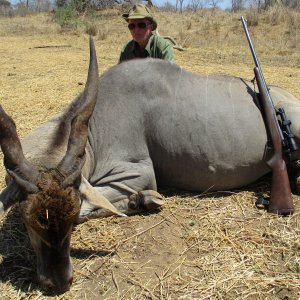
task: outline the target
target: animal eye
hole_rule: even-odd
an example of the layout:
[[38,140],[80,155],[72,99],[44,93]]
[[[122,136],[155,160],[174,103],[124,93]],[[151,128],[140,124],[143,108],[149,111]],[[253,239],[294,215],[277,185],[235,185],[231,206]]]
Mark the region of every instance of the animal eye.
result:
[[42,226],[43,226],[43,227],[48,225],[48,220],[47,219],[43,217],[39,217],[38,219],[38,223]]

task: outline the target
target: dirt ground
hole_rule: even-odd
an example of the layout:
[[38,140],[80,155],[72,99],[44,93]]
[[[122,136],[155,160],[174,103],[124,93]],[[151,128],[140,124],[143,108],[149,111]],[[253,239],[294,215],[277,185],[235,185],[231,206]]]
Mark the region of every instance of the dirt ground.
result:
[[[300,196],[292,195],[298,211],[292,216],[282,218],[257,210],[253,204],[255,194],[269,191],[270,178],[266,177],[248,188],[229,192],[193,194],[182,191],[162,190],[166,203],[162,211],[125,218],[114,217],[90,221],[76,227],[73,234],[71,255],[74,265],[74,282],[69,292],[59,296],[47,296],[39,288],[35,281],[35,258],[17,210],[12,211],[1,221],[0,234],[0,299],[174,299],[300,299]],[[88,65],[88,36],[83,33],[65,33],[55,29],[46,32],[0,35],[0,103],[15,120],[19,134],[22,138],[34,128],[62,109],[84,88]],[[176,52],[176,62],[191,72],[208,74],[221,73],[253,79],[253,65],[244,39],[240,47],[201,48],[191,47],[186,52]],[[300,87],[299,50],[292,55],[284,58],[288,63],[269,58],[262,67],[268,83],[282,86],[300,99]],[[100,74],[117,62],[120,49],[128,35],[124,34],[123,38],[102,39],[95,37]],[[23,20],[0,20],[0,26],[17,27],[19,21],[22,27],[30,26]],[[0,186],[4,188],[4,171],[2,167]],[[267,51],[262,57],[268,58]],[[49,27],[56,26],[49,22]]]

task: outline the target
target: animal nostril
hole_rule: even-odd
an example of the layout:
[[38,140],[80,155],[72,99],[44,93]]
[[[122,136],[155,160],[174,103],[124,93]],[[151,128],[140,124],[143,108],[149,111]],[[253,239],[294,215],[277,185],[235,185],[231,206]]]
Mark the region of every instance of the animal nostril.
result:
[[54,288],[54,284],[49,280],[45,280],[47,281],[42,282],[42,285],[46,292],[47,291],[52,291]]

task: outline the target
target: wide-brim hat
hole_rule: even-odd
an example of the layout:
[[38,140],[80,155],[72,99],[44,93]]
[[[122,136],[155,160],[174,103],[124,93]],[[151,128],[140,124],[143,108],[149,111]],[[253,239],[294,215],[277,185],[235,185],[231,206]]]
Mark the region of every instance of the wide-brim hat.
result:
[[141,19],[148,19],[153,25],[153,29],[154,31],[157,27],[157,23],[150,11],[145,5],[141,4],[136,4],[126,13],[122,14],[122,16],[128,23],[128,20]]

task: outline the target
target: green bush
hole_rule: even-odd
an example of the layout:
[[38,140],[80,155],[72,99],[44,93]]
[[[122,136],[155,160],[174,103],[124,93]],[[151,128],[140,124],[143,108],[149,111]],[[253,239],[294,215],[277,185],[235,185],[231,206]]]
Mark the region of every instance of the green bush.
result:
[[90,7],[90,1],[88,0],[72,0],[72,2],[76,10],[81,13],[86,12]]
[[85,25],[85,33],[89,34],[90,35],[96,36],[97,35],[99,30],[97,24],[93,22],[87,22]]
[[0,6],[10,7],[9,6],[11,5],[9,1],[5,0],[0,0]]
[[59,23],[62,28],[65,28],[76,29],[79,23],[80,23],[79,16],[79,15],[74,5],[73,4],[69,4],[71,5],[64,6],[57,9],[55,16],[56,21]]
[[27,16],[31,13],[30,12],[28,8],[25,3],[23,3],[21,2],[17,4],[17,8],[15,9],[13,14],[16,16],[26,17]]

